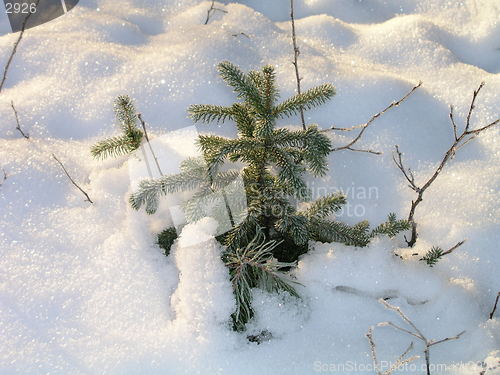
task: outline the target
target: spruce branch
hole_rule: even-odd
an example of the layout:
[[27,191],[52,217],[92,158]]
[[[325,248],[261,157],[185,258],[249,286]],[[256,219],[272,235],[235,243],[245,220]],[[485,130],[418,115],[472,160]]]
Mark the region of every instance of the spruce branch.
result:
[[[117,97],[114,103],[115,116],[122,131],[121,135],[108,138],[101,141],[92,146],[91,153],[95,159],[104,159],[108,157],[116,157],[130,153],[138,149],[141,145],[144,134],[137,126],[137,116],[135,107],[131,98],[125,95]],[[145,124],[143,124],[143,128],[145,129]]]
[[389,213],[387,221],[381,224],[371,231],[370,238],[380,235],[386,235],[391,238],[395,236],[399,233],[410,228],[410,223],[406,220],[397,220],[396,213]]
[[246,323],[253,317],[252,300],[252,288],[258,288],[270,293],[276,293],[282,291],[286,292],[295,297],[300,298],[293,285],[297,283],[289,279],[281,270],[295,264],[279,262],[272,256],[272,251],[279,243],[272,241],[266,241],[260,229],[250,243],[246,246],[242,248],[238,248],[225,254],[225,263],[229,270],[234,293],[236,300],[236,310],[232,316],[234,324],[234,328],[239,331],[244,330]]
[[129,199],[132,208],[138,210],[144,205],[147,213],[152,214],[157,211],[159,202],[159,196],[174,193],[181,191],[190,191],[200,187],[206,182],[205,175],[201,175],[197,170],[191,170],[189,171],[184,171],[175,175],[166,175],[156,179],[147,179],[140,182],[138,190],[132,194]]
[[437,178],[447,164],[455,155],[458,150],[474,139],[484,131],[493,127],[500,123],[500,118],[488,124],[471,130],[471,119],[475,105],[476,99],[480,91],[484,85],[483,81],[474,92],[467,116],[465,125],[463,131],[459,133],[454,117],[453,106],[451,106],[449,116],[453,130],[454,140],[452,144],[443,157],[440,163],[429,178],[421,185],[416,183],[414,175],[411,169],[406,167],[403,163],[402,154],[398,146],[395,146],[395,153],[393,157],[394,162],[407,181],[409,186],[417,195],[416,199],[412,200],[408,220],[412,226],[411,238],[406,240],[408,246],[413,247],[416,242],[418,236],[417,229],[417,224],[414,217],[416,209],[422,201],[425,192]]
[[381,111],[371,117],[366,123],[358,125],[348,128],[340,128],[333,126],[331,128],[322,130],[325,132],[332,131],[332,130],[348,132],[359,129],[361,129],[357,135],[346,145],[337,147],[333,149],[334,152],[338,151],[347,150],[358,152],[364,152],[379,155],[382,153],[380,152],[368,149],[359,149],[353,147],[362,137],[370,125],[377,119],[394,107],[397,107],[405,101],[422,85],[422,81],[417,84],[411,90],[398,100],[394,101]]
[[436,246],[434,246],[425,254],[426,255],[419,260],[424,261],[431,267],[433,267],[439,260],[443,255],[443,251],[440,247]]
[[21,125],[19,119],[18,113],[14,105],[14,103],[15,102],[11,101],[11,107],[13,111],[15,117],[16,123],[16,129],[25,139],[29,139],[30,138],[28,133],[26,133],[22,130]]
[[283,234],[287,234],[293,239],[294,243],[298,245],[302,245],[307,244],[309,237],[309,232],[307,228],[307,223],[308,219],[300,214],[298,215],[293,214],[293,212],[287,212],[278,219],[275,224],[275,227],[277,231]]
[[219,11],[223,13],[227,13],[227,11],[223,9],[215,7],[215,0],[211,1],[211,5],[207,12],[206,21],[205,19],[204,25],[207,25],[213,13],[214,13],[217,11]]
[[232,107],[226,107],[214,105],[209,105],[203,104],[201,105],[191,105],[188,110],[190,116],[194,122],[201,122],[206,123],[215,122],[220,123],[226,121],[226,119],[233,119],[234,114],[232,113],[234,112]]
[[116,117],[124,133],[131,131],[137,127],[136,110],[135,106],[132,100],[128,95],[122,95],[117,97],[114,104],[114,108]]
[[209,170],[212,174],[216,169],[224,160],[233,156],[232,161],[236,161],[241,157],[243,157],[242,152],[249,149],[256,149],[261,147],[261,143],[257,140],[248,138],[230,139],[222,137],[208,135],[204,136],[199,136],[198,141],[200,148],[204,154]]
[[264,99],[263,102],[266,112],[272,112],[274,104],[279,97],[279,93],[276,86],[276,75],[274,67],[270,65],[262,67],[262,83],[259,88],[261,93],[261,97]]
[[489,315],[489,319],[492,320],[496,311],[497,307],[500,297],[500,292],[497,293],[497,294],[493,308]]
[[400,307],[392,305],[383,299],[379,299],[379,301],[386,309],[391,310],[397,313],[400,317],[409,327],[408,329],[404,328],[389,321],[380,323],[376,326],[382,327],[383,326],[389,326],[395,329],[415,337],[423,342],[425,346],[424,351],[426,366],[426,374],[431,375],[430,368],[430,348],[435,345],[441,344],[448,341],[457,340],[466,332],[464,330],[455,336],[442,339],[438,340],[431,340],[427,339],[424,335],[421,330],[419,330],[409,317],[403,313]]
[[53,159],[57,162],[67,177],[72,184],[74,186],[84,195],[86,199],[85,200],[92,204],[94,204],[94,203],[89,196],[86,191],[81,188],[75,181],[71,176],[67,170],[62,162],[52,153],[52,155]]
[[318,199],[311,204],[302,214],[309,218],[323,219],[336,212],[341,209],[344,204],[346,204],[346,199],[344,195],[339,193],[334,193],[327,196]]
[[278,178],[279,182],[285,185],[290,185],[297,194],[297,198],[306,199],[310,196],[309,190],[304,180],[301,176],[305,170],[304,168],[294,162],[288,153],[277,147],[273,147],[268,150],[271,156],[271,160],[279,167]]
[[132,138],[126,135],[117,136],[108,138],[98,142],[92,146],[91,150],[91,154],[97,159],[104,159],[108,157],[117,157],[123,155],[128,154],[136,150],[140,145],[140,140],[139,133],[136,133],[136,137]]
[[247,100],[250,103],[260,112],[264,112],[262,100],[257,87],[254,82],[235,65],[227,61],[224,61],[218,65],[219,72],[222,78],[228,85],[232,87],[239,98]]
[[367,231],[368,223],[362,222],[352,227],[342,222],[311,218],[309,222],[309,230],[311,239],[315,241],[327,243],[336,242],[342,243],[348,245],[363,247],[367,245],[370,239],[366,232]]
[[[0,82],[0,93],[1,93],[7,78],[8,72],[18,48],[23,38],[26,29],[27,23],[33,13],[29,12],[26,16],[22,24],[20,33],[14,44],[8,59],[4,68],[2,79]],[[35,0],[35,8],[37,8],[40,0]]]
[[[291,26],[292,40],[294,55],[294,60],[292,63],[294,66],[297,88],[297,94],[301,96],[301,82],[302,78],[301,78],[299,73],[298,58],[300,54],[300,51],[297,44],[296,35],[295,21],[294,12],[294,0],[290,0],[290,10]],[[304,113],[304,109],[301,104],[298,109],[300,114],[301,122],[304,131],[306,128]]]
[[[325,103],[335,95],[335,88],[330,84],[324,84],[310,89],[302,93],[295,95],[279,104],[274,108],[273,115],[280,118],[283,118],[298,114],[302,110],[308,110],[321,105]],[[302,130],[306,130],[305,125]]]
[[433,267],[442,257],[451,253],[461,246],[465,243],[465,240],[459,242],[455,245],[449,249],[445,251],[441,248],[437,246],[433,246],[420,260],[425,262],[431,267]]

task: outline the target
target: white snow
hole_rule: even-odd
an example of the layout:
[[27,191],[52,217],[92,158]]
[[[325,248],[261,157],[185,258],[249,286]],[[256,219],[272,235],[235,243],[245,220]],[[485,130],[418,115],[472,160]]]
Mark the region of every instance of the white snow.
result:
[[[228,329],[233,305],[229,277],[218,256],[221,250],[214,240],[214,228],[209,219],[185,227],[169,258],[155,245],[155,235],[167,225],[165,211],[152,216],[131,210],[126,200],[137,180],[134,156],[101,162],[93,161],[88,149],[97,140],[117,132],[111,107],[117,94],[133,96],[154,138],[193,125],[186,115],[187,106],[196,103],[230,104],[235,98],[217,75],[216,64],[227,59],[247,70],[271,63],[276,66],[282,99],[295,91],[288,0],[220,2],[208,25],[203,25],[211,0],[83,0],[68,14],[25,33],[0,99],[0,374],[297,374],[332,373],[333,367],[350,362],[365,366],[372,363],[365,334],[369,327],[388,320],[401,324],[399,318],[376,301],[389,295],[429,338],[441,339],[466,330],[461,339],[432,347],[431,362],[448,365],[432,374],[479,375],[482,361],[488,363],[487,375],[500,373],[500,318],[487,320],[500,285],[498,247],[500,240],[500,133],[498,128],[486,132],[462,149],[430,188],[417,212],[420,238],[412,252],[422,253],[435,244],[447,249],[464,238],[468,242],[431,269],[407,252],[402,238],[376,240],[369,248],[355,249],[335,244],[316,244],[314,250],[303,257],[293,275],[303,285],[297,288],[303,299],[255,291],[256,318],[249,326],[248,335],[270,330],[274,338],[259,345]],[[377,225],[391,210],[404,217],[414,196],[390,158],[396,143],[420,182],[430,175],[453,140],[448,115],[450,104],[454,104],[458,123],[463,126],[473,90],[485,80],[472,121],[473,126],[482,126],[500,117],[500,5],[495,0],[355,0],[296,0],[297,30],[304,89],[329,81],[335,85],[338,93],[328,105],[306,113],[307,122],[345,127],[363,123],[422,79],[423,85],[407,102],[376,120],[359,145],[384,152],[382,156],[345,152],[334,153],[330,159],[330,176],[309,182],[319,191],[348,191],[349,205],[341,219],[352,224],[364,218]],[[386,326],[374,329],[381,360],[395,360],[412,339]],[[96,203],[88,204],[50,157],[54,152]],[[0,65],[2,69],[17,35],[0,36]],[[198,131],[234,135],[231,124],[197,126]],[[23,128],[32,136],[28,142],[17,133],[10,101],[14,101]],[[193,143],[182,138],[175,147],[189,154]],[[343,145],[352,134],[337,134],[333,142]],[[422,343],[415,342],[414,354],[422,355]],[[337,373],[374,374],[360,369]]]
[[184,329],[195,332],[198,341],[209,342],[216,333],[212,330],[220,325],[219,331],[227,332],[230,325],[229,317],[235,308],[235,302],[232,296],[232,288],[229,278],[229,272],[222,262],[221,255],[222,248],[215,239],[214,235],[217,229],[217,222],[210,218],[205,218],[196,223],[189,224],[184,227],[181,233],[173,252],[179,274],[179,284],[171,299],[172,307],[175,314],[174,325],[179,325]]

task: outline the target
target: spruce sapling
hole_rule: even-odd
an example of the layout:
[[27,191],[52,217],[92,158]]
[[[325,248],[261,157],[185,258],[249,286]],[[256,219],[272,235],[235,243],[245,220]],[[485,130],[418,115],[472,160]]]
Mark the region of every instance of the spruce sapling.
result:
[[[307,210],[297,211],[296,204],[310,199],[311,193],[303,177],[307,172],[314,176],[324,176],[328,169],[327,158],[332,149],[331,141],[314,125],[307,126],[305,130],[294,130],[276,127],[277,119],[287,118],[325,103],[336,94],[333,85],[325,84],[311,89],[278,103],[279,94],[277,89],[275,72],[273,66],[265,66],[262,70],[245,73],[229,62],[224,62],[219,65],[219,72],[226,83],[231,86],[240,101],[230,106],[221,106],[204,104],[191,106],[188,111],[195,122],[224,122],[230,120],[236,124],[239,136],[235,139],[212,135],[200,135],[198,141],[207,169],[206,174],[211,178],[222,172],[220,168],[228,162],[238,162],[244,165],[241,173],[244,182],[248,207],[245,218],[218,239],[225,245],[234,250],[247,246],[262,228],[266,241],[275,241],[280,244],[273,248],[273,254],[279,261],[292,262],[308,250],[309,240],[325,242],[342,242],[349,245],[366,246],[372,237],[378,234],[394,235],[401,230],[408,229],[407,221],[399,221],[393,216],[383,225],[370,232],[368,222],[362,222],[352,227],[331,219],[331,214],[337,212],[345,202],[345,198],[337,193],[316,200]],[[200,188],[200,180],[194,176],[184,172],[177,175],[144,181],[130,199],[132,206],[138,210],[144,204],[148,213],[156,212],[159,195]],[[218,186],[211,186],[212,190],[217,191]]]
[[91,152],[94,157],[98,159],[104,159],[108,157],[116,157],[131,153],[140,147],[143,137],[143,133],[138,126],[135,107],[131,98],[127,96],[119,96],[115,101],[115,106],[114,106],[116,118],[122,131],[121,135],[108,138],[98,142],[91,148]]

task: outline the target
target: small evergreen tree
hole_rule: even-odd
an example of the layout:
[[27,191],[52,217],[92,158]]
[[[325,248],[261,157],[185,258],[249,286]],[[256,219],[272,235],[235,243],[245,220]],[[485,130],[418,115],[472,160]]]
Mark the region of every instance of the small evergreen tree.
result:
[[[267,241],[275,241],[280,244],[274,247],[273,254],[279,261],[292,262],[307,251],[309,240],[325,242],[341,242],[349,245],[366,246],[373,236],[379,234],[393,235],[408,226],[406,221],[397,221],[392,215],[389,221],[370,232],[368,223],[362,222],[352,227],[330,219],[330,215],[338,211],[346,201],[341,194],[332,194],[314,201],[305,211],[296,211],[297,202],[310,200],[311,194],[304,179],[306,171],[315,176],[324,176],[328,170],[327,158],[332,149],[331,141],[313,124],[302,131],[276,127],[277,120],[298,114],[301,109],[310,109],[326,102],[335,94],[334,86],[327,84],[316,87],[278,103],[275,72],[273,66],[266,66],[260,71],[252,71],[246,74],[229,62],[219,64],[219,72],[227,84],[233,88],[240,101],[228,107],[204,104],[191,106],[188,111],[195,122],[217,122],[234,121],[238,130],[238,139],[233,139],[212,135],[199,135],[199,145],[206,163],[207,175],[212,176],[220,172],[220,168],[226,161],[239,162],[245,165],[242,171],[248,207],[244,218],[220,239],[229,249],[243,248],[251,242],[261,227]],[[180,174],[142,182],[137,192],[131,196],[131,205],[138,210],[145,203],[147,212],[152,213],[157,209],[159,195],[196,187],[188,176]]]
[[135,107],[131,98],[127,96],[119,96],[115,101],[114,109],[117,120],[122,131],[122,135],[109,138],[98,142],[91,148],[91,152],[94,157],[98,159],[104,159],[111,156],[115,157],[131,153],[140,147],[144,133],[138,127],[136,111]]
[[[309,241],[336,242],[357,246],[366,246],[374,236],[385,234],[391,236],[410,227],[406,220],[397,220],[395,214],[390,214],[387,221],[372,230],[366,221],[350,226],[330,218],[347,202],[343,195],[335,193],[308,203],[308,207],[300,212],[296,207],[298,202],[308,202],[312,195],[303,177],[307,171],[314,176],[324,176],[327,171],[327,158],[332,149],[331,141],[313,124],[302,131],[276,127],[277,120],[295,115],[302,109],[310,109],[326,102],[336,93],[332,85],[327,84],[316,87],[279,103],[274,68],[268,65],[260,71],[252,71],[246,74],[229,62],[219,64],[219,72],[228,85],[234,89],[239,101],[230,106],[194,105],[189,108],[189,113],[195,122],[217,122],[234,121],[238,131],[238,137],[233,139],[212,135],[200,135],[198,140],[203,159],[188,159],[182,163],[180,173],[142,181],[137,191],[130,196],[132,208],[139,209],[144,206],[150,215],[157,210],[160,196],[182,191],[197,190],[192,199],[185,203],[186,216],[194,220],[212,214],[206,210],[207,201],[216,198],[219,208],[230,211],[228,205],[236,198],[223,189],[240,174],[243,178],[246,202],[243,217],[231,218],[232,228],[217,239],[226,246],[223,258],[230,273],[238,309],[232,315],[235,330],[242,330],[253,315],[251,304],[251,289],[257,287],[270,292],[285,291],[294,296],[298,296],[291,282],[280,272],[293,266],[300,255],[307,251]],[[227,170],[227,162],[237,162],[244,165],[241,171]]]

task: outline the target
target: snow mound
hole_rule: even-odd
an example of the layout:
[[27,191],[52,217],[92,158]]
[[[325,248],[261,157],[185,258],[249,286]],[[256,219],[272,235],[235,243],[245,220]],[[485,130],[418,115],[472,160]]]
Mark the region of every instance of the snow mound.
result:
[[[151,138],[159,141],[173,130],[194,126],[185,109],[191,104],[231,104],[235,97],[218,76],[215,67],[221,60],[230,60],[247,70],[274,63],[283,100],[296,92],[287,0],[216,2],[217,10],[204,25],[211,0],[82,0],[69,14],[25,33],[0,96],[0,374],[7,374],[262,374],[314,374],[328,366],[348,363],[371,364],[369,347],[364,336],[368,327],[382,321],[398,319],[376,301],[385,296],[404,310],[429,337],[442,338],[467,330],[460,340],[433,347],[432,362],[460,366],[436,371],[435,375],[479,375],[482,361],[488,363],[487,375],[498,373],[499,317],[487,320],[500,285],[498,256],[500,201],[500,129],[489,130],[460,150],[426,194],[417,214],[420,237],[414,250],[421,254],[435,244],[447,249],[465,238],[467,242],[431,269],[409,253],[405,261],[393,255],[403,253],[404,239],[380,240],[363,250],[316,243],[316,249],[302,258],[295,273],[301,300],[254,291],[256,316],[247,333],[257,335],[267,329],[274,338],[258,345],[229,330],[234,303],[230,281],[214,237],[214,222],[209,219],[186,226],[168,258],[156,244],[156,235],[171,224],[164,206],[153,217],[130,209],[127,198],[145,172],[134,156],[96,162],[88,152],[94,141],[117,132],[112,106],[116,95],[130,94],[147,123]],[[499,118],[500,46],[497,2],[489,0],[296,0],[296,21],[303,89],[327,82],[334,83],[338,95],[320,109],[306,112],[306,121],[323,127],[360,125],[422,80],[424,85],[402,105],[385,114],[370,127],[359,146],[384,152],[378,157],[362,153],[338,152],[331,156],[329,177],[311,182],[315,190],[347,192],[350,207],[340,217],[351,224],[366,219],[376,226],[392,211],[404,218],[413,195],[390,159],[396,143],[420,182],[431,174],[454,138],[448,115],[450,103],[455,106],[457,123],[463,127],[473,90],[485,80],[472,121],[478,127]],[[410,338],[382,327],[375,332],[382,359],[396,358],[408,344]],[[96,203],[88,204],[51,157],[54,152],[78,182]],[[235,136],[234,127],[229,124],[199,125],[196,131]],[[0,61],[6,62],[17,35],[0,36]],[[31,134],[31,142],[20,138],[10,101],[14,102],[23,129]],[[193,143],[173,137],[168,140],[191,156]],[[331,139],[340,145],[351,139],[352,134],[335,133]],[[179,158],[161,160],[175,171]],[[279,125],[297,124],[297,119],[279,121]]]
[[218,225],[217,221],[206,217],[198,222],[189,224],[184,227],[172,250],[179,273],[179,283],[176,290],[171,299],[172,308],[175,313],[174,327],[178,326],[196,335],[197,342],[210,342],[213,338],[214,333],[223,333],[227,335],[230,328],[230,315],[236,309],[228,271],[221,259],[221,247],[214,237]]

